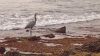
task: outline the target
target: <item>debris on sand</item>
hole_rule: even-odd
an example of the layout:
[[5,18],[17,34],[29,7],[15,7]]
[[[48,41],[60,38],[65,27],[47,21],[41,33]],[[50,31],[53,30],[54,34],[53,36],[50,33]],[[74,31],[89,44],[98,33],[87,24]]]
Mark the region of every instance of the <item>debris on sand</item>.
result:
[[43,35],[44,37],[53,38],[56,36],[53,34],[46,34],[48,35]]
[[4,54],[5,50],[6,51],[5,47],[0,47],[0,54]]
[[48,55],[52,55],[52,53],[38,53],[26,52],[19,51],[18,53],[17,51],[11,52],[10,51],[8,52],[3,56],[43,56]]
[[3,55],[6,56],[20,56],[22,55],[18,52],[16,51],[11,52],[13,51],[9,51],[5,54]]
[[5,47],[6,51],[5,53],[11,51],[18,51],[18,49],[13,47]]
[[66,26],[65,26],[63,27],[62,27],[58,29],[55,30],[56,33],[66,33]]
[[48,55],[52,55],[52,53],[37,53],[29,52],[17,51],[9,51],[5,53],[4,56],[39,56],[44,55],[42,56]]
[[30,41],[34,41],[41,40],[40,36],[33,36],[27,39]]
[[42,35],[41,39],[50,40],[59,39],[63,39],[67,37],[64,35],[55,35],[55,37],[54,38],[50,38],[44,37]]
[[100,52],[100,38],[99,40],[87,43],[85,43],[82,47],[83,52],[84,51],[93,52]]

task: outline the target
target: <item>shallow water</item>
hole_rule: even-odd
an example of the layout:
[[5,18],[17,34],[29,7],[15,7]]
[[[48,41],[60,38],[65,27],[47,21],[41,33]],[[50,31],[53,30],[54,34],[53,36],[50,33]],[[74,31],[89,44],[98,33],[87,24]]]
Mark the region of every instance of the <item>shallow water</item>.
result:
[[4,1],[0,1],[0,30],[8,30],[14,28],[24,28],[27,24],[27,23],[33,19],[34,19],[33,16],[34,18],[34,13],[36,12],[40,15],[37,15],[37,21],[36,26],[42,26],[56,24],[67,23],[72,22],[83,21],[96,19],[100,19],[100,1],[98,0],[2,0]]

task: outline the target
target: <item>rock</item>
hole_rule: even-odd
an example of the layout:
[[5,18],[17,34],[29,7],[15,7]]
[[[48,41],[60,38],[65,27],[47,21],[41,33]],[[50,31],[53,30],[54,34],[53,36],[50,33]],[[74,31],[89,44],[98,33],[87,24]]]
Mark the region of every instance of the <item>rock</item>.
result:
[[53,38],[56,36],[53,34],[46,34],[48,35],[43,35],[44,37]]
[[13,29],[9,29],[12,30],[20,30],[22,28],[11,28]]
[[41,40],[40,36],[33,36],[27,39],[30,41],[34,41]]
[[16,51],[12,52],[10,51],[5,54],[3,55],[6,56],[20,56],[22,55],[18,52]]
[[4,54],[5,50],[6,51],[5,47],[0,47],[0,54]]
[[58,29],[55,30],[55,32],[60,33],[66,33],[66,26],[62,27]]

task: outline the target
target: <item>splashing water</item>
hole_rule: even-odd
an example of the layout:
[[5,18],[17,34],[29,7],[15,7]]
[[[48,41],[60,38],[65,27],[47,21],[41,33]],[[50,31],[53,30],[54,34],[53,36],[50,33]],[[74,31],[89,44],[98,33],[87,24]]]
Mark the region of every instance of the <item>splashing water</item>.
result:
[[[100,14],[95,13],[91,13],[91,14],[86,13],[82,15],[74,15],[60,14],[56,14],[52,15],[50,14],[42,15],[38,15],[37,17],[37,21],[36,26],[42,26],[56,24],[66,23],[73,22],[83,21],[96,19],[100,19]],[[33,16],[35,15],[32,15],[28,17],[21,17],[17,15],[16,17],[6,17],[2,15],[0,15],[0,19],[1,17],[0,22],[0,30],[7,30],[15,28],[24,28],[27,24],[27,23],[33,19],[35,18]],[[17,16],[18,16],[18,17],[17,18]]]

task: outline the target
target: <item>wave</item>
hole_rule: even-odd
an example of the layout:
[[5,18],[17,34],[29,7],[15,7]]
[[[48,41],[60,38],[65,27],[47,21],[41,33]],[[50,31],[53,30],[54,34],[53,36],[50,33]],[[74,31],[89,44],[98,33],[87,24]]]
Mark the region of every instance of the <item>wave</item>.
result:
[[[36,25],[38,26],[42,26],[55,24],[68,23],[73,22],[84,21],[96,19],[100,19],[100,14],[92,13],[90,14],[86,13],[83,15],[65,15],[67,14],[59,15],[47,15],[43,16],[38,20]],[[41,19],[43,20],[40,20]]]
[[[38,15],[37,17],[37,21],[36,26],[42,26],[55,24],[68,23],[73,22],[84,21],[96,19],[100,19],[100,14],[94,13],[92,13],[88,14],[90,13],[86,13],[82,15],[74,15],[60,14],[56,14],[52,15],[48,14],[44,15]],[[34,15],[29,16],[31,17],[23,17],[25,18],[17,17],[18,18],[13,17],[9,18],[10,17],[1,17],[0,15],[1,20],[0,18],[0,30],[7,30],[15,28],[24,28],[30,21],[34,19]]]

